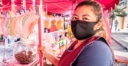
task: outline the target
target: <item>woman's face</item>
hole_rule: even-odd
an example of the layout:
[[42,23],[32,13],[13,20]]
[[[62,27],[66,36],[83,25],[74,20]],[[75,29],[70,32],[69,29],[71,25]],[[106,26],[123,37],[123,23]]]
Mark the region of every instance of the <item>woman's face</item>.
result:
[[73,22],[75,20],[81,20],[89,22],[97,22],[97,20],[96,16],[93,11],[92,6],[81,6],[79,7],[75,10],[73,15],[72,18]]

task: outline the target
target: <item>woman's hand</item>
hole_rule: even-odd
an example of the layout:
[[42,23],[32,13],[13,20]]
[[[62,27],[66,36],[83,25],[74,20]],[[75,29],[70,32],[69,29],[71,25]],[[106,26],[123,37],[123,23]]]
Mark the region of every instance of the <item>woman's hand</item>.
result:
[[38,48],[38,53],[40,53],[40,52],[44,54],[47,52],[45,46],[42,46]]
[[45,46],[42,46],[38,48],[38,52],[42,52],[44,57],[46,58],[52,63],[56,66],[58,66],[59,59],[55,56],[48,52]]

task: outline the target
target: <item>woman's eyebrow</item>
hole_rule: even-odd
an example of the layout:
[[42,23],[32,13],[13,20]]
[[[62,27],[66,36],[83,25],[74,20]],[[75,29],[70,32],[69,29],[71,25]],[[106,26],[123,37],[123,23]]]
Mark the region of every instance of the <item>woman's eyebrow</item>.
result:
[[87,14],[83,14],[85,15],[81,15],[84,16],[90,16]]
[[78,16],[75,14],[73,14],[73,16]]

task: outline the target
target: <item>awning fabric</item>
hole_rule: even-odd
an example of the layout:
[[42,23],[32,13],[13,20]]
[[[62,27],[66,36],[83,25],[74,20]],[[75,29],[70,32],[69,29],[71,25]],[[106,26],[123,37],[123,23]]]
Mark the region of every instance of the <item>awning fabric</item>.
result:
[[[43,6],[44,10],[45,10],[49,12],[58,13],[62,13],[73,10],[75,8],[76,4],[77,4],[83,0],[41,0],[43,1],[43,4],[44,8]],[[108,9],[106,10],[110,10],[112,7],[114,9],[115,8],[115,4],[118,4],[119,2],[119,0],[94,0],[97,1],[102,4],[105,10]],[[2,0],[3,6],[1,9],[4,11],[6,10],[10,10],[11,6],[10,7],[11,3],[11,0]],[[21,9],[22,7],[22,0],[13,0],[15,1],[15,5],[17,5],[16,8],[17,9]],[[26,0],[26,9],[30,9],[32,5],[32,1],[34,0]],[[40,4],[40,0],[35,0],[36,4],[35,2],[35,5],[39,5]]]

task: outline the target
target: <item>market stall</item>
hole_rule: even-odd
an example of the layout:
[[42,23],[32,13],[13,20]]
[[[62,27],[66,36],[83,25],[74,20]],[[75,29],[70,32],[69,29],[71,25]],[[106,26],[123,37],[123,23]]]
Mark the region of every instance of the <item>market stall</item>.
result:
[[[4,41],[3,45],[1,40],[1,44],[4,48],[7,47],[8,47],[12,49],[12,47],[18,40],[19,39],[25,42],[25,43],[26,44],[31,44],[39,48],[41,45],[45,45],[53,55],[58,56],[60,56],[63,52],[68,46],[68,45],[71,41],[72,40],[68,37],[72,38],[71,36],[72,34],[70,28],[69,22],[66,23],[65,16],[65,15],[69,15],[68,19],[70,16],[75,7],[78,3],[82,1],[83,0],[1,0],[0,15],[0,35],[4,37],[5,43]],[[119,0],[104,0],[106,1],[100,0],[95,0],[97,1],[102,4],[102,5],[104,9],[104,16],[106,23],[107,27],[109,36],[110,34],[109,27],[109,18],[108,14],[111,10],[115,8],[115,5],[119,3]],[[43,54],[40,54],[36,56],[38,58],[25,66],[31,66],[38,61],[40,61],[40,66],[43,66],[42,60],[43,58]],[[26,42],[31,41],[33,41],[30,43],[26,43]],[[110,36],[109,37],[108,41],[111,42],[110,40]],[[13,64],[21,64],[16,62],[16,63]],[[67,14],[68,11],[71,14]],[[66,34],[68,31],[68,35]],[[25,46],[29,47],[27,45]],[[14,55],[16,54],[11,54]],[[65,24],[66,26],[64,26]],[[64,28],[66,27],[66,29]],[[70,19],[69,20],[70,22]]]

